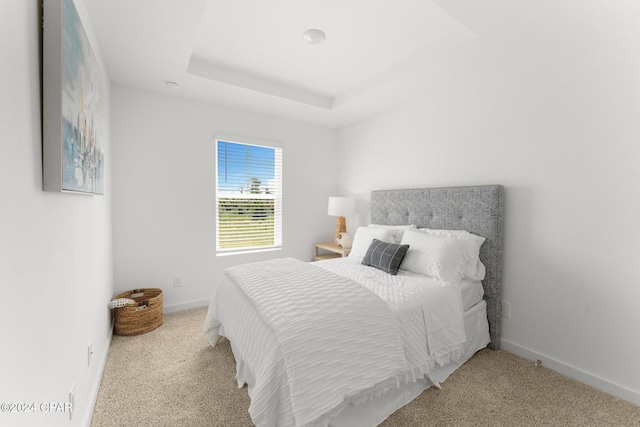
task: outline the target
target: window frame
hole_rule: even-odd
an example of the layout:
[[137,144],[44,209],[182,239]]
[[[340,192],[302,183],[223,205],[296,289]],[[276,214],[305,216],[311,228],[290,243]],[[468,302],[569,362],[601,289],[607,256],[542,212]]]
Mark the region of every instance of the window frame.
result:
[[[277,141],[273,141],[227,134],[215,134],[214,138],[215,182],[214,194],[215,204],[215,224],[216,256],[222,256],[282,250],[282,223],[283,219],[282,198],[282,193],[283,181],[282,177],[283,161],[283,152],[282,145]],[[218,162],[219,158],[218,148],[219,142],[225,142],[274,149],[274,179],[276,183],[272,197],[265,197],[264,193],[259,196],[252,196],[248,193],[239,197],[249,199],[274,199],[274,226],[273,237],[274,241],[273,245],[263,246],[249,246],[229,248],[220,248],[220,199],[226,198],[220,194]],[[232,198],[239,198],[235,194]]]

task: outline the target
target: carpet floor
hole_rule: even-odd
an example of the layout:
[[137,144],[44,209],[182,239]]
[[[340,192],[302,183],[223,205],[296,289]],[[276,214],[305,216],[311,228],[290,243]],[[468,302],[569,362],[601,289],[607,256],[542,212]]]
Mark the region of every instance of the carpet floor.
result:
[[[238,390],[235,378],[235,361],[228,341],[224,339],[214,348],[204,340],[203,329],[206,307],[165,315],[163,326],[146,334],[132,337],[114,336],[108,356],[90,427],[166,426],[197,427],[211,426],[240,427],[253,425],[247,411],[250,403],[245,387]],[[389,417],[381,427],[419,426],[640,426],[640,408],[526,360],[504,351],[481,350],[444,382],[441,389],[431,388]]]

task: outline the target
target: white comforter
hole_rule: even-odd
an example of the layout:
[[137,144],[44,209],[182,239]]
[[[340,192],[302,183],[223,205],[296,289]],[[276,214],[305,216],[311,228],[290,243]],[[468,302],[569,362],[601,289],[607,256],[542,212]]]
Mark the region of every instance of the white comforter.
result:
[[[348,259],[308,264],[290,258],[229,268],[212,298],[205,326],[207,337],[213,345],[222,333],[230,339],[236,357],[239,385],[248,382],[251,401],[250,413],[257,426],[288,426],[327,425],[330,417],[338,413],[349,403],[358,403],[399,385],[425,376],[437,364],[443,364],[460,356],[465,337],[462,321],[462,303],[459,289],[418,275],[404,274],[392,276]],[[261,321],[250,320],[257,310]]]

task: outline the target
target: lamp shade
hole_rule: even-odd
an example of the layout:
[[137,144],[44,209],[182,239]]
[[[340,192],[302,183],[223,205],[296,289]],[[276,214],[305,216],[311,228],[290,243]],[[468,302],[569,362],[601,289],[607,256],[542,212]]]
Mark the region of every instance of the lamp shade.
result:
[[328,210],[328,215],[333,216],[347,216],[353,214],[355,211],[354,207],[355,203],[353,198],[343,197],[329,197]]

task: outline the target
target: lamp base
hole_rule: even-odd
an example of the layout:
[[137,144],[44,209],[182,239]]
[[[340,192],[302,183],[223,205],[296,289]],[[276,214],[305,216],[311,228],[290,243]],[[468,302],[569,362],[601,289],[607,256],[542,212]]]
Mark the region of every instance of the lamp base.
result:
[[337,245],[342,246],[338,244],[338,240],[340,237],[340,233],[346,232],[347,231],[346,224],[346,218],[342,216],[338,216],[336,219],[335,235],[334,239],[334,243]]

